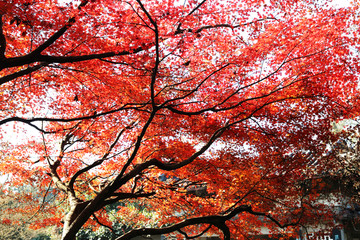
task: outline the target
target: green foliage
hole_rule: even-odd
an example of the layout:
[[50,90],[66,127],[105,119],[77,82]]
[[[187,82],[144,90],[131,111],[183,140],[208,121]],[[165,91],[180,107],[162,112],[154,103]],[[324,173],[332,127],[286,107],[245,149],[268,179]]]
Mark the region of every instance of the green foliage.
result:
[[30,239],[33,240],[51,240],[51,237],[48,235],[44,234],[40,234],[37,236]]

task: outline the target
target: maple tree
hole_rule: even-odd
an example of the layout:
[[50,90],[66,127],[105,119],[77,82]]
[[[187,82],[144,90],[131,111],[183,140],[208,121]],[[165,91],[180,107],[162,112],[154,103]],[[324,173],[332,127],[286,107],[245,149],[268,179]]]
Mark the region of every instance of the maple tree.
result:
[[[315,224],[332,218],[331,209],[316,200],[320,193],[313,191],[305,194],[302,182],[323,172],[328,165],[312,161],[323,154],[332,135],[331,122],[358,115],[358,10],[355,4],[345,8],[334,8],[326,1],[294,0],[272,1],[253,0],[233,1],[142,1],[138,0],[118,1],[45,1],[12,0],[0,2],[0,68],[0,124],[4,129],[13,122],[16,129],[26,125],[40,133],[35,137],[29,137],[14,145],[3,140],[0,171],[12,180],[4,183],[13,186],[29,185],[36,186],[40,195],[56,197],[57,201],[42,203],[41,208],[51,209],[52,217],[35,221],[34,228],[63,223],[63,240],[74,239],[82,226],[112,226],[106,206],[119,202],[117,212],[118,220],[132,225],[118,240],[144,235],[156,235],[176,232],[186,237],[208,233],[220,233],[225,239],[246,237],[259,233],[259,226],[265,226],[274,232],[284,229],[288,233],[295,232],[298,225]],[[35,211],[40,207],[30,204],[28,211]],[[196,194],[197,189],[207,189],[202,195]],[[141,211],[145,206],[152,214]],[[26,192],[27,199],[34,197]]]

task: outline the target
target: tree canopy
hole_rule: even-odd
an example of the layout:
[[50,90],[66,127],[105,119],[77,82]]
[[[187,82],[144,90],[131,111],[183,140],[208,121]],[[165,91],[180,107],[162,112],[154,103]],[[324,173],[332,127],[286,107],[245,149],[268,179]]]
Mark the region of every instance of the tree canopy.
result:
[[[188,237],[208,232],[218,232],[224,239],[237,238],[242,239],[259,232],[261,225],[275,232],[280,228],[290,233],[299,225],[309,225],[332,219],[331,209],[317,200],[321,192],[304,191],[304,181],[323,174],[332,165],[322,157],[336,137],[331,128],[333,122],[358,116],[358,80],[359,65],[358,6],[334,7],[330,1],[298,0],[241,0],[163,1],[117,0],[47,1],[12,0],[0,2],[0,125],[2,129],[0,172],[8,177],[4,189],[20,201],[28,202],[27,212],[50,211],[52,216],[34,221],[33,228],[64,223],[62,240],[72,240],[83,226],[112,226],[113,216],[107,206],[116,204],[116,221],[131,225],[118,240],[144,235],[176,233]],[[11,125],[23,136],[17,143],[8,141]],[[10,189],[21,186],[36,186],[37,192],[19,192],[15,195]]]

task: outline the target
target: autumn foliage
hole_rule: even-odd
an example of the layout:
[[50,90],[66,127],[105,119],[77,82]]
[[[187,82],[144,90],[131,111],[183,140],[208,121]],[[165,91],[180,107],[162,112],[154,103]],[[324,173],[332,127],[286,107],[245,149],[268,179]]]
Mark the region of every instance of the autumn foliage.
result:
[[[225,238],[245,238],[258,232],[263,225],[275,233],[284,231],[290,234],[299,226],[332,221],[331,209],[319,202],[320,192],[303,190],[306,180],[322,175],[331,165],[322,157],[333,138],[330,125],[337,120],[358,117],[358,79],[359,65],[358,24],[359,16],[357,6],[335,7],[326,1],[294,0],[273,1],[251,0],[218,1],[214,0],[162,1],[119,0],[45,1],[12,0],[0,2],[1,26],[0,39],[0,121],[2,132],[0,172],[8,177],[3,189],[12,195],[10,190],[22,186],[36,187],[36,192],[18,193],[29,198],[27,212],[51,212],[47,222],[40,218],[32,224],[39,227],[45,224],[63,226],[63,239],[73,239],[81,227],[112,226],[114,214],[109,214],[106,207],[120,202],[116,212],[117,220],[134,228],[118,239],[129,239],[138,235],[175,233],[185,236],[194,236],[203,232],[219,234]],[[18,132],[19,142],[10,141],[11,126]]]

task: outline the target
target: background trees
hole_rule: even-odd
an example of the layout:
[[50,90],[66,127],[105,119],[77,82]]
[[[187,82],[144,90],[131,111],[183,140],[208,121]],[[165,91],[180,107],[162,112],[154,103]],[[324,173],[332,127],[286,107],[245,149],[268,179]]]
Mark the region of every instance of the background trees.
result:
[[[45,221],[51,221],[52,215],[52,211],[48,211],[45,205],[41,203],[41,199],[32,199],[26,198],[26,194],[33,190],[28,186],[26,187],[20,187],[9,191],[8,189],[5,194],[2,189],[0,192],[0,208],[1,212],[0,233],[1,239],[18,240],[26,239],[33,240],[43,240],[56,239],[61,236],[60,227],[55,226],[49,226],[49,224],[39,224]],[[33,212],[34,204],[40,207],[37,212]],[[36,196],[37,191],[32,193],[35,193],[30,197]],[[36,219],[36,224],[31,224],[35,221],[31,220]],[[45,229],[44,226],[48,226]]]
[[332,148],[327,155],[328,159],[334,166],[334,170],[329,172],[335,177],[338,178],[346,194],[354,201],[352,201],[358,209],[360,198],[359,196],[360,192],[360,187],[359,176],[360,172],[359,149],[359,121],[355,119],[341,121],[341,122],[334,124],[334,132],[337,136],[338,140],[332,144]]
[[[322,173],[328,165],[322,163],[322,156],[331,138],[331,122],[358,115],[358,64],[357,7],[333,8],[322,1],[217,1],[98,1],[60,2],[15,0],[1,3],[0,65],[1,69],[1,124],[5,129],[11,122],[23,134],[22,126],[27,125],[37,130],[39,134],[4,148],[0,170],[12,178],[8,183],[15,186],[31,184],[38,187],[38,194],[55,196],[63,204],[52,207],[52,223],[63,221],[63,239],[72,239],[82,226],[111,225],[106,206],[118,202],[128,203],[118,207],[118,214],[130,219],[134,217],[140,230],[132,230],[118,239],[124,239],[145,234],[162,234],[176,231],[186,237],[208,231],[220,231],[227,240],[232,236],[240,238],[257,233],[259,224],[275,231],[279,226],[291,232],[293,226],[311,224],[331,218],[330,210],[316,201],[318,193],[305,194],[300,182]],[[130,208],[134,204],[151,209],[158,217],[155,222],[153,217]],[[207,194],[202,197],[187,192],[199,186],[206,186]]]

